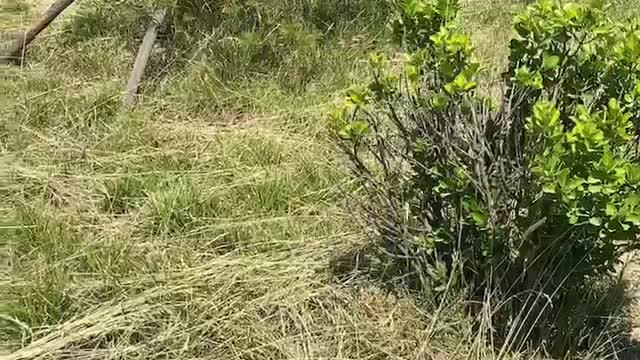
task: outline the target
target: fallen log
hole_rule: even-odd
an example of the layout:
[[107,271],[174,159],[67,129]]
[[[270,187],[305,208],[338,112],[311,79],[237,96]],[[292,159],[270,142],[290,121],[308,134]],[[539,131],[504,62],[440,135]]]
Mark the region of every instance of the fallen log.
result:
[[27,46],[45,29],[67,8],[76,0],[58,0],[52,4],[39,21],[31,27],[28,31],[21,33],[7,49],[3,54],[0,54],[0,64],[19,64],[22,62]]
[[131,107],[135,105],[137,98],[137,93],[149,59],[158,35],[158,30],[163,23],[166,15],[166,9],[162,9],[155,12],[151,22],[147,30],[142,43],[139,49],[137,57],[135,61],[134,66],[126,86],[123,101],[126,107]]

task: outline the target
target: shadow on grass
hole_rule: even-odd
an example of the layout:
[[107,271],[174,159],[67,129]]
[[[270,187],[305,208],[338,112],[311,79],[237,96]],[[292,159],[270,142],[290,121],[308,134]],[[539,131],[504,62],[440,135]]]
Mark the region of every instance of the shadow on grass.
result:
[[[425,312],[433,311],[440,303],[451,304],[451,308],[458,306],[474,324],[475,332],[484,332],[487,347],[492,343],[496,353],[526,353],[535,352],[552,359],[605,359],[640,360],[640,343],[632,337],[633,326],[630,315],[632,298],[631,285],[620,276],[612,276],[573,285],[563,296],[551,299],[551,295],[540,292],[531,292],[534,296],[514,297],[507,300],[494,298],[490,303],[497,304],[501,300],[504,305],[497,309],[495,305],[488,309],[486,301],[474,301],[474,297],[466,295],[463,290],[454,295],[446,295],[425,287],[424,283],[410,266],[398,266],[398,261],[389,261],[380,256],[372,246],[363,246],[348,253],[337,256],[331,260],[331,269],[336,280],[345,283],[372,282],[393,293],[411,292],[424,300]],[[486,313],[491,313],[490,324],[486,322]]]

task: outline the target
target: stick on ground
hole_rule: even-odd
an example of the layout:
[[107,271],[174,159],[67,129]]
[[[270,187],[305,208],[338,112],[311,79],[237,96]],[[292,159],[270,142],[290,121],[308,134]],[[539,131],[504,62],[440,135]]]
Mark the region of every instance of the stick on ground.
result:
[[52,4],[39,21],[31,28],[17,37],[4,54],[0,54],[0,64],[17,64],[21,63],[27,46],[45,29],[68,7],[76,0],[58,0]]
[[125,106],[131,107],[136,104],[137,93],[149,59],[158,34],[158,29],[162,24],[166,15],[166,8],[155,12],[151,23],[148,28],[141,45],[132,71],[125,90],[124,101]]

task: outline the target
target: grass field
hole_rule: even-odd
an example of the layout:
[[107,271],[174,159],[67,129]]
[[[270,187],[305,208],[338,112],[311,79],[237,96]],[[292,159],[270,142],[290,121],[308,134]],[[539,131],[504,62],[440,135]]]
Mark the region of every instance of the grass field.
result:
[[[342,91],[367,75],[366,56],[372,49],[387,49],[384,32],[387,13],[384,1],[327,1],[297,0],[252,2],[242,9],[235,1],[224,1],[205,22],[184,17],[165,38],[166,52],[152,63],[138,106],[133,111],[121,107],[121,92],[147,21],[144,3],[131,1],[117,2],[79,0],[56,24],[35,42],[23,67],[0,68],[0,350],[2,359],[198,359],[498,359],[456,303],[443,308],[414,294],[388,291],[382,282],[365,275],[374,266],[366,255],[368,243],[345,202],[345,193],[356,191],[327,133],[325,116]],[[494,74],[500,71],[507,49],[510,18],[525,2],[466,0],[461,20],[479,46],[479,55]],[[43,7],[25,0],[0,0],[0,34],[25,27]],[[532,357],[513,353],[513,359]]]

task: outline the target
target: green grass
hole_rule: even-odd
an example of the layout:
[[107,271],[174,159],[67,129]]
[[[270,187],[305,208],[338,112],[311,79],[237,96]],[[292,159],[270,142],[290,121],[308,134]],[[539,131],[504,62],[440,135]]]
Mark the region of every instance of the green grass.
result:
[[[253,1],[244,9],[231,0],[212,10],[184,0],[183,12],[191,5],[212,16],[193,19],[177,18],[175,34],[167,35],[169,58],[153,64],[137,108],[129,112],[121,106],[121,92],[145,24],[147,4],[140,2],[80,1],[34,44],[25,67],[0,70],[0,341],[8,359],[77,358],[178,359],[209,358],[227,359],[404,358],[445,359],[489,359],[491,352],[463,312],[463,304],[453,304],[434,316],[436,304],[403,292],[387,292],[379,281],[363,280],[363,268],[349,262],[341,265],[349,271],[337,280],[334,264],[346,254],[359,253],[368,241],[349,213],[344,194],[354,188],[326,130],[325,115],[341,91],[366,76],[366,57],[372,49],[385,49],[383,4],[362,0],[345,7],[343,1]],[[521,5],[498,0],[490,2],[467,1],[464,17],[490,67],[498,71],[507,48],[509,17]],[[32,6],[21,0],[0,3],[0,30],[16,28]]]

